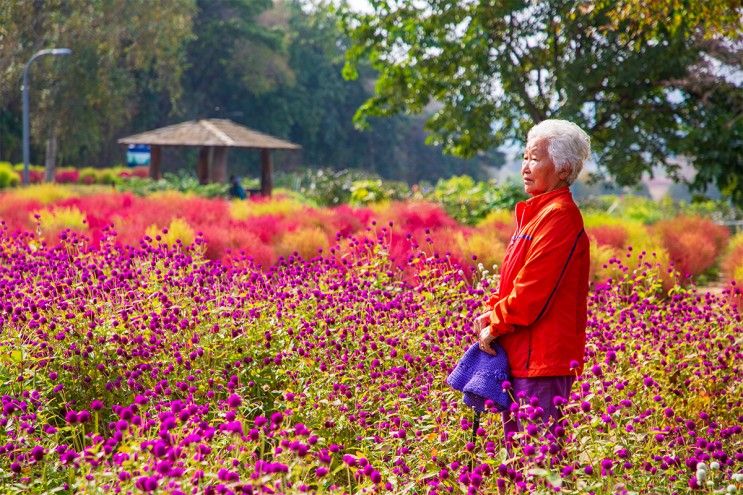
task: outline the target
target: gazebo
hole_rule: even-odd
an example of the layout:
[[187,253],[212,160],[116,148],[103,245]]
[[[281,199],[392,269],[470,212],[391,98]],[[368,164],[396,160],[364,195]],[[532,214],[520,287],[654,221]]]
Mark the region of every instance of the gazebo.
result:
[[244,148],[259,149],[261,153],[261,195],[270,196],[272,191],[272,151],[280,149],[287,150],[299,150],[301,146],[248,128],[226,119],[200,119],[181,123],[125,137],[118,140],[120,144],[139,144],[150,145],[151,154],[150,163],[150,177],[158,180],[161,176],[160,166],[162,146],[200,146],[197,168],[197,176],[202,184],[227,181],[227,156],[229,148]]

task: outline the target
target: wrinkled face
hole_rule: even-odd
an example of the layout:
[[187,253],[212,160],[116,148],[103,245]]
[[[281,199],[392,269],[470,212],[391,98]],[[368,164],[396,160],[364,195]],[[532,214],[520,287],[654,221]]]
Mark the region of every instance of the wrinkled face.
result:
[[568,171],[557,172],[556,168],[548,153],[548,139],[540,139],[535,141],[527,143],[521,168],[521,175],[523,180],[525,192],[532,196],[545,193],[567,184]]

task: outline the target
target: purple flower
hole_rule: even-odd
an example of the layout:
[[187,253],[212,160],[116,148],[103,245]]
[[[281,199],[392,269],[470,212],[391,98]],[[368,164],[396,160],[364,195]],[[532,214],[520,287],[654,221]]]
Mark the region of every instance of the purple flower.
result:
[[601,472],[602,476],[606,476],[612,474],[613,462],[611,459],[606,458],[601,461]]
[[73,410],[69,410],[65,415],[65,421],[70,424],[76,424],[78,421],[78,417],[77,413]]
[[36,461],[39,461],[44,457],[45,451],[43,447],[37,445],[32,448],[30,453],[32,458]]
[[144,476],[137,479],[135,483],[136,487],[145,492],[150,492],[156,490],[158,487],[158,483],[157,478],[148,476]]
[[271,424],[275,426],[279,425],[283,422],[284,416],[281,412],[277,411],[271,415]]
[[82,410],[77,413],[77,422],[81,423],[85,423],[91,419],[91,415],[89,411],[86,410]]
[[241,397],[236,394],[232,394],[228,397],[227,402],[229,407],[232,408],[236,408],[240,406],[242,402]]

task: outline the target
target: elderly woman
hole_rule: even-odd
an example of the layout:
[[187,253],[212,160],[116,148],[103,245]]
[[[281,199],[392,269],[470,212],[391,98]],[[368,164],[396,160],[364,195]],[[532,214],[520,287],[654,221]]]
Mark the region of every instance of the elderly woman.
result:
[[[565,120],[544,120],[529,131],[521,171],[525,190],[532,198],[515,205],[516,229],[508,246],[502,267],[498,294],[489,301],[490,310],[476,319],[475,326],[480,333],[480,349],[492,353],[490,343],[496,338],[506,352],[513,379],[512,383],[514,396],[537,402],[544,412],[542,420],[553,427],[561,416],[559,396],[567,400],[576,375],[582,372],[585,342],[589,264],[589,241],[585,233],[581,214],[573,199],[568,186],[576,179],[590,153],[590,138],[579,126]],[[503,418],[506,440],[510,441],[513,433],[520,430],[520,423],[506,411]]]

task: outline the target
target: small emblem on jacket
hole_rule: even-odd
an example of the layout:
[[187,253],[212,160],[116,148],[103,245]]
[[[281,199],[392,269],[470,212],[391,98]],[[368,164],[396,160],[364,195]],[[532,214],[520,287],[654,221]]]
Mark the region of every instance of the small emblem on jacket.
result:
[[525,239],[530,241],[533,240],[532,236],[528,234],[517,234],[519,235],[515,235],[512,237],[512,241],[515,241],[519,239]]

